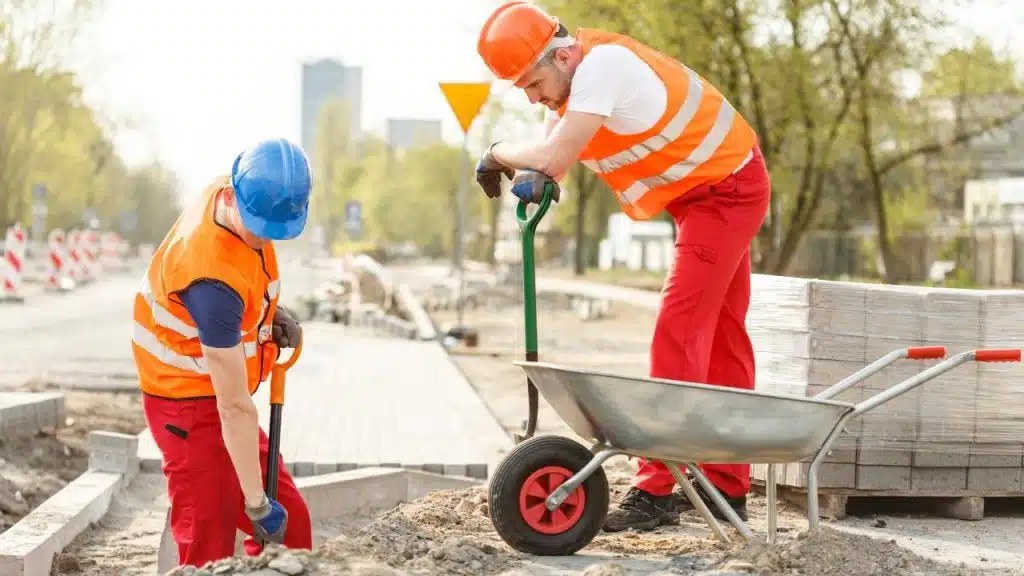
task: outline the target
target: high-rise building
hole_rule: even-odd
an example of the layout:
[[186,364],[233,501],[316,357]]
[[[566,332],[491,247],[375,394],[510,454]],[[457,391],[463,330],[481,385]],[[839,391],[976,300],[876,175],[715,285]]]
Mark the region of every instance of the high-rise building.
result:
[[332,59],[322,59],[317,61],[302,63],[301,98],[301,144],[308,154],[313,154],[313,146],[316,141],[316,127],[321,106],[330,99],[335,98],[346,100],[351,116],[352,137],[356,139],[361,131],[362,68],[345,66],[340,61]]
[[398,150],[403,150],[419,146],[427,146],[442,142],[442,124],[440,120],[430,119],[400,118],[387,118],[385,132],[385,139],[389,147]]

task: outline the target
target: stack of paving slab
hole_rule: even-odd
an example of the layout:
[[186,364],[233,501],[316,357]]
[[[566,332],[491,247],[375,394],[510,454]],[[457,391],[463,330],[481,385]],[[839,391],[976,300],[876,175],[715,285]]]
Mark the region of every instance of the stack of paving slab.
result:
[[[812,397],[891,351],[913,346],[945,346],[949,355],[978,348],[1024,348],[1024,291],[968,290],[813,280],[756,274],[752,283],[752,301],[747,321],[756,354],[758,391]],[[1021,493],[1024,449],[1024,367],[1019,363],[967,363],[857,418],[850,420],[819,471],[820,488],[940,495]],[[901,360],[839,395],[836,400],[857,403],[934,365],[937,361]],[[808,461],[776,467],[776,480],[785,487],[806,488]],[[766,466],[755,465],[751,476],[764,482]]]

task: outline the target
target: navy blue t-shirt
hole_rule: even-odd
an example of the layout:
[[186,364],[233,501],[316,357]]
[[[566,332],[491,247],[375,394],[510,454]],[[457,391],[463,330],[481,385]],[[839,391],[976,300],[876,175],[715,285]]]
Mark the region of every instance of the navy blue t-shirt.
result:
[[203,345],[218,348],[230,348],[238,345],[241,340],[241,323],[244,306],[241,297],[231,288],[222,282],[215,280],[198,280],[178,294],[197,327],[200,341]]

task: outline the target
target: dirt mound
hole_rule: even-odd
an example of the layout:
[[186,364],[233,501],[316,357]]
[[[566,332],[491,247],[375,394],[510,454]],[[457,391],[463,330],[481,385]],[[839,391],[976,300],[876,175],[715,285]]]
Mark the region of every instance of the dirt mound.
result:
[[756,574],[768,575],[797,573],[818,576],[933,576],[976,575],[982,573],[965,567],[937,563],[921,557],[897,545],[894,540],[885,540],[843,532],[825,527],[810,533],[805,532],[798,535],[796,539],[782,546],[770,546],[761,543],[753,544],[730,555],[733,571],[740,567]]

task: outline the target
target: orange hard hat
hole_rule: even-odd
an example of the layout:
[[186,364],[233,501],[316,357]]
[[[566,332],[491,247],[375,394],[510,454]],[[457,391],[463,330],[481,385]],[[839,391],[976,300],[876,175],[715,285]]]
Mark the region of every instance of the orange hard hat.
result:
[[559,22],[538,7],[521,0],[512,0],[498,7],[484,23],[478,39],[478,52],[488,67],[498,79],[516,81],[534,65],[558,30]]

